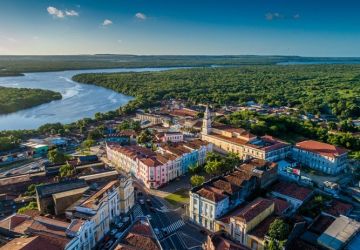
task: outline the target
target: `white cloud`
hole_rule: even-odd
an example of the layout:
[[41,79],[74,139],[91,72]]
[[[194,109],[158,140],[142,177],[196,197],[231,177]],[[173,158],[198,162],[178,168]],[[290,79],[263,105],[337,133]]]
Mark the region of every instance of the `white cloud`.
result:
[[79,16],[79,13],[74,10],[66,10],[65,12],[66,16]]
[[47,12],[54,17],[59,18],[64,18],[65,16],[63,11],[51,6],[50,6],[47,8]]
[[104,26],[108,26],[114,23],[110,20],[109,19],[105,19],[102,24]]
[[147,18],[147,16],[143,13],[139,13],[141,12],[137,13],[136,12],[135,16],[137,19],[142,20],[146,20]]

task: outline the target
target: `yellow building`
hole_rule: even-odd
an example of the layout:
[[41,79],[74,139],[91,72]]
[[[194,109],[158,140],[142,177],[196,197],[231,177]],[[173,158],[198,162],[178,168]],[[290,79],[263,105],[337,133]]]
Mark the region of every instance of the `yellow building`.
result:
[[118,189],[119,195],[119,201],[120,213],[128,213],[130,209],[134,206],[134,190],[132,178],[129,176],[124,175],[120,177],[120,184]]
[[[247,246],[252,249],[263,249],[263,243],[259,240],[254,239],[256,238],[249,237],[249,233],[254,229],[261,223],[274,213],[275,209],[275,203],[271,200],[262,198],[258,198],[252,202],[247,205],[236,210],[224,216],[216,221],[216,230],[224,230],[228,232],[234,241],[243,245]],[[262,233],[265,234],[266,232]]]
[[283,159],[291,153],[291,145],[271,136],[265,136],[259,137],[254,135],[242,128],[235,128],[221,124],[212,124],[210,112],[207,107],[204,116],[201,137],[202,140],[209,142],[215,145],[214,150],[225,153],[226,152],[231,152],[237,154],[242,159],[247,160],[245,159],[255,158],[273,162],[278,160]]

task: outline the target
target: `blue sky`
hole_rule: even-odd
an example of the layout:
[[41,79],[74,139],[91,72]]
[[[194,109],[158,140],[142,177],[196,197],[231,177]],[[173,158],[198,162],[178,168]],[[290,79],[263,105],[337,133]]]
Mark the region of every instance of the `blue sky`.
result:
[[360,1],[351,0],[201,0],[35,0],[0,0],[0,54],[85,54],[106,53],[129,54],[203,54],[212,55],[235,54],[283,55],[320,56],[360,56]]

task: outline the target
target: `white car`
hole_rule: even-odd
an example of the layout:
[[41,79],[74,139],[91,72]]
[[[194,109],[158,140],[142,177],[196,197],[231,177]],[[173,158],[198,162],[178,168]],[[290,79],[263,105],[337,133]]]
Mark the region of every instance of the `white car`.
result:
[[139,202],[141,205],[144,205],[145,203],[143,199],[140,199]]
[[117,233],[117,229],[113,229],[112,231],[111,229],[110,235],[115,235]]
[[151,215],[147,215],[145,216],[149,219],[147,220],[150,220],[152,219]]
[[154,228],[154,231],[157,236],[160,232],[158,228]]

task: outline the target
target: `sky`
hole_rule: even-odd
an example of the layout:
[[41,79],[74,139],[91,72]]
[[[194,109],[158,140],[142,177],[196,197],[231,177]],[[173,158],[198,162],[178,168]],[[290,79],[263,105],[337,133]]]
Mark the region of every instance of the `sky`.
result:
[[360,1],[352,0],[153,0],[0,0],[0,55],[57,55],[109,53],[114,54],[161,55],[288,55],[311,56],[360,56]]

